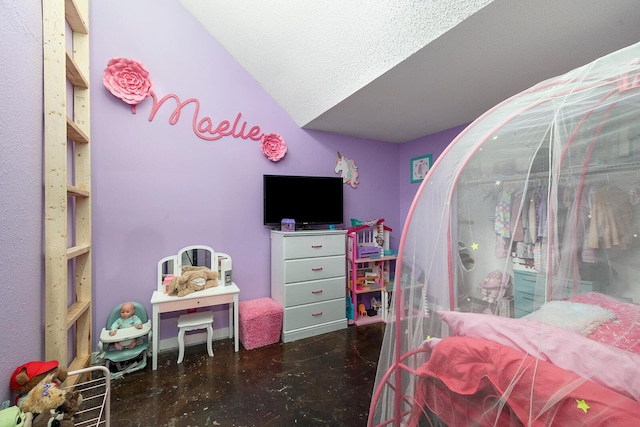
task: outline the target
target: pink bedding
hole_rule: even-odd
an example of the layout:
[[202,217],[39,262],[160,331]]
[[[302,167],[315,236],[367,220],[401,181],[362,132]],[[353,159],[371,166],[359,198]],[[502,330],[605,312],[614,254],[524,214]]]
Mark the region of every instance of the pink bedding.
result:
[[598,342],[582,335],[553,325],[527,320],[523,318],[517,319],[478,313],[445,311],[437,313],[448,325],[452,335],[475,338],[482,338],[511,348],[570,371],[581,377],[589,378],[594,382],[640,401],[640,355]]
[[[512,426],[517,425],[544,426],[552,425],[571,426],[634,425],[640,417],[640,403],[545,361],[539,360],[522,352],[483,338],[449,337],[441,340],[434,346],[429,360],[418,369],[420,378],[415,397],[420,404],[414,406],[414,423],[419,417],[419,412],[425,405],[449,426],[466,425]],[[499,410],[499,397],[506,396],[507,406]],[[579,405],[583,401],[589,408],[585,410]]]
[[616,314],[616,320],[605,323],[588,335],[588,338],[626,350],[640,354],[640,306],[628,303],[621,302],[609,296],[599,293],[592,292],[569,297],[569,301],[595,305],[611,310]]

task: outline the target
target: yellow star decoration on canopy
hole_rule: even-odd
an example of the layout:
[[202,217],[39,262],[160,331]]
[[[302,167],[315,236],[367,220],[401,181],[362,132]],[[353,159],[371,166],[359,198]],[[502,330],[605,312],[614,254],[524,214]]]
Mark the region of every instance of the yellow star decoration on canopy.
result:
[[471,245],[471,249],[474,250],[478,250],[479,246],[478,243],[474,243]]
[[577,405],[578,408],[583,410],[586,414],[590,407],[583,399],[581,400],[576,399]]

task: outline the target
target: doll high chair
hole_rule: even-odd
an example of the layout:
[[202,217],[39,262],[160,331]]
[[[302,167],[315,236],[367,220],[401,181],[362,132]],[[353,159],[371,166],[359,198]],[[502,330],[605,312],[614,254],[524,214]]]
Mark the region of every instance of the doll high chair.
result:
[[[109,335],[111,325],[120,317],[120,311],[122,303],[115,307],[109,316],[106,323],[106,327],[102,329],[98,345],[100,350],[99,358],[105,360],[105,365],[112,373],[112,377],[119,377],[127,373],[133,372],[142,369],[146,367],[152,337],[151,322],[144,307],[139,302],[133,302],[135,313],[140,319],[143,325],[142,329],[131,327],[117,330],[114,336]],[[132,339],[136,339],[136,346],[132,349],[127,348],[120,350],[115,348],[115,343]]]

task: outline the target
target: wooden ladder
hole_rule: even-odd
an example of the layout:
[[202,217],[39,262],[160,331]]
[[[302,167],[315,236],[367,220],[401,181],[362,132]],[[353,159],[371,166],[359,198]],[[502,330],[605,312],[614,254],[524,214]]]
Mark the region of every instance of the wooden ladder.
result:
[[[45,360],[57,360],[61,366],[71,370],[87,367],[91,362],[92,281],[91,240],[91,160],[90,156],[89,39],[88,22],[89,0],[43,0],[44,110],[44,126],[45,240]],[[73,86],[73,102],[67,106],[67,81]],[[66,49],[72,41],[72,53]],[[67,22],[72,34],[67,36]],[[75,343],[69,342],[75,336]],[[71,381],[80,381],[79,377]]]

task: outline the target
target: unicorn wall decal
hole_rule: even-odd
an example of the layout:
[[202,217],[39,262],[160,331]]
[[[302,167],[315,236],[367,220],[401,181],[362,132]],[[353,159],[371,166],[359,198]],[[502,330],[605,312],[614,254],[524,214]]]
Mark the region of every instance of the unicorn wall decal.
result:
[[355,189],[359,183],[358,176],[358,168],[352,160],[342,156],[338,150],[337,155],[338,154],[337,163],[334,169],[335,173],[339,173],[343,179],[343,183],[350,185],[351,187]]

